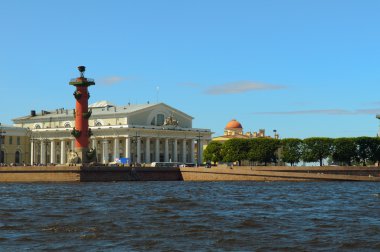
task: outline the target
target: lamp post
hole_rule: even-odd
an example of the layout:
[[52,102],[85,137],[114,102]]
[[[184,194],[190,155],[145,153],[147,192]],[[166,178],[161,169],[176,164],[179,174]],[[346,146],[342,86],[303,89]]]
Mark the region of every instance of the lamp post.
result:
[[277,135],[277,130],[275,129],[273,130],[274,134],[274,138],[277,139],[278,138]]
[[136,157],[135,163],[137,164],[138,147],[137,141],[140,136],[140,134],[139,136],[137,130],[135,136],[131,137],[132,139],[132,143],[135,143],[135,150],[136,152],[134,156]]
[[0,163],[3,163],[3,161],[6,161],[2,159],[4,158],[2,154],[2,145],[3,141],[5,138],[6,131],[3,131],[1,124],[0,122]]

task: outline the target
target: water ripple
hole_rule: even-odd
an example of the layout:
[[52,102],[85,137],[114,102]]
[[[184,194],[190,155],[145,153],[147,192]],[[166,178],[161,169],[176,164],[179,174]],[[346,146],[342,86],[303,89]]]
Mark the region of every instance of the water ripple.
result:
[[313,251],[349,250],[375,251],[380,249],[380,208],[379,183],[323,182],[295,183],[281,182],[277,183],[227,182],[126,182],[124,183],[12,184],[3,185],[0,197],[0,245],[3,251],[35,250],[46,250],[53,251],[116,250],[139,251],[145,250],[158,251]]

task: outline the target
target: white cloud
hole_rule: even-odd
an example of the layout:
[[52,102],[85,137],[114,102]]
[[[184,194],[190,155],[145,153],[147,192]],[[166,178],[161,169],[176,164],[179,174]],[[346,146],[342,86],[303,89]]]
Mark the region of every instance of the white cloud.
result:
[[286,111],[266,112],[255,112],[252,114],[271,115],[313,115],[317,114],[324,115],[373,115],[380,114],[380,108],[374,108],[372,109],[359,109],[355,110],[335,109],[315,110],[304,110]]
[[233,82],[227,83],[220,85],[212,86],[205,90],[205,93],[211,95],[232,94],[243,93],[255,90],[275,90],[287,88],[284,86],[267,84],[259,83],[248,81],[239,81],[237,82]]
[[375,101],[377,102],[369,102],[363,103],[363,105],[374,106],[379,106],[380,105],[380,101]]

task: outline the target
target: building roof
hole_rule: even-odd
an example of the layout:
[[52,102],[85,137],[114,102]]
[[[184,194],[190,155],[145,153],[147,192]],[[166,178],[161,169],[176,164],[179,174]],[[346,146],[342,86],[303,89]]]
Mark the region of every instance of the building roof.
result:
[[87,107],[92,108],[98,108],[111,107],[115,107],[115,105],[105,100],[97,102],[96,102],[92,104],[91,104]]
[[27,131],[27,129],[20,127],[18,127],[6,124],[0,124],[0,131],[3,136],[6,135],[25,135]]
[[0,128],[6,128],[15,127],[13,126],[8,124],[4,124],[0,123]]
[[245,135],[237,134],[235,135],[226,135],[218,136],[211,139],[214,141],[226,141],[230,139],[249,139],[253,137]]
[[216,137],[214,138],[220,138],[233,139],[238,138],[245,139],[252,138],[252,136],[245,135],[239,134],[235,134],[237,135],[224,135]]
[[[117,106],[107,101],[100,101],[94,103],[88,106],[92,110],[92,115],[97,116],[107,115],[114,114],[127,114],[136,112],[141,111],[145,109],[160,105],[167,106],[171,111],[176,111],[186,117],[193,119],[193,118],[185,113],[167,105],[163,103],[157,103],[135,104],[130,104],[123,106]],[[61,108],[51,111],[47,111],[43,110],[38,113],[31,111],[30,115],[17,118],[13,119],[14,122],[17,123],[21,120],[34,119],[39,120],[45,118],[53,119],[56,118],[61,118],[66,116],[68,117],[72,117],[74,113],[74,109],[67,109]]]
[[226,129],[241,129],[243,128],[240,122],[239,122],[235,119],[233,119],[229,122],[228,122],[225,128]]

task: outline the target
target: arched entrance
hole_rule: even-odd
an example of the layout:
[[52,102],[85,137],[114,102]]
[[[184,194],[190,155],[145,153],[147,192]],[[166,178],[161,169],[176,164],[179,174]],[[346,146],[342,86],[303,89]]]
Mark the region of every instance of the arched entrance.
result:
[[5,155],[4,151],[1,151],[0,159],[0,163],[5,163]]
[[21,154],[20,151],[16,151],[15,156],[15,162],[16,164],[20,164],[21,162],[20,163],[21,158]]

